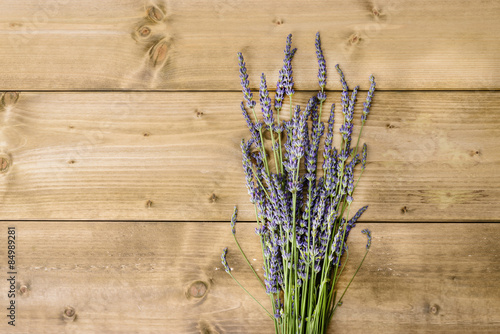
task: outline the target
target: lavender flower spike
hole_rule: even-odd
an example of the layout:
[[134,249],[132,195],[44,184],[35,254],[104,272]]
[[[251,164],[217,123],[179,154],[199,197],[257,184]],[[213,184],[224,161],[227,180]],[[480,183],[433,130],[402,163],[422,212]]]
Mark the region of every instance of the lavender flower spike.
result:
[[265,74],[263,72],[261,76],[260,91],[260,103],[263,115],[264,121],[264,122],[269,128],[272,126],[273,122],[273,115],[271,105],[271,99],[268,92]]
[[294,86],[293,77],[293,72],[291,62],[292,58],[296,51],[296,49],[291,50],[292,34],[288,34],[285,51],[284,67],[283,65],[284,83],[285,91],[288,96],[294,95],[293,84]]
[[235,235],[236,233],[235,225],[237,220],[237,208],[235,205],[234,209],[230,224],[232,229],[232,234]]
[[318,100],[321,102],[325,100],[326,98],[326,93],[324,93],[324,91],[326,84],[326,65],[325,61],[321,47],[321,43],[319,31],[316,35],[315,48],[316,46],[316,53],[318,61],[319,66],[318,75],[319,85],[321,89],[321,91],[318,95]]
[[366,101],[363,105],[364,105],[363,113],[361,119],[362,123],[364,124],[365,121],[370,110],[371,102],[375,88],[376,85],[375,80],[373,74],[370,78],[371,85],[368,91]]
[[241,52],[238,52],[238,61],[240,69],[239,68],[242,90],[245,99],[247,103],[247,107],[250,108],[254,108],[256,103],[256,102],[251,99],[253,99],[253,95],[250,90],[249,85],[249,83],[247,71],[243,56]]
[[369,249],[371,245],[372,236],[371,235],[371,231],[367,229],[364,229],[360,232],[367,235],[367,239],[368,239],[367,241],[366,248]]
[[365,170],[366,165],[367,153],[367,147],[366,142],[363,146],[362,153],[362,162],[361,160],[362,166],[362,170]]
[[231,272],[231,268],[228,265],[226,258],[228,249],[227,248],[227,247],[223,249],[223,252],[221,256],[221,262],[226,272],[229,273]]

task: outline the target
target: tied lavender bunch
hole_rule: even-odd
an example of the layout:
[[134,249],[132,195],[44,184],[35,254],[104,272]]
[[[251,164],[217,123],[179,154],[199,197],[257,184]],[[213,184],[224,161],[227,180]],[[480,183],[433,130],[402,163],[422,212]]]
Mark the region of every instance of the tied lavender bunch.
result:
[[[282,69],[280,70],[273,104],[269,93],[265,74],[261,75],[259,102],[262,114],[262,121],[257,117],[256,104],[251,91],[243,55],[238,53],[241,84],[245,102],[241,102],[241,111],[250,131],[251,139],[241,141],[242,159],[250,201],[254,204],[257,222],[256,233],[261,239],[264,275],[262,280],[249,262],[236,238],[236,206],[231,222],[232,232],[238,248],[270,298],[272,311],[259,304],[274,322],[275,333],[324,333],[336,310],[342,303],[344,295],[367,255],[371,244],[371,232],[366,229],[361,232],[368,237],[365,254],[354,275],[341,295],[337,299],[337,283],[348,260],[348,248],[346,243],[349,233],[367,207],[362,207],[349,219],[354,191],[366,166],[367,150],[366,144],[358,151],[360,137],[369,112],[375,87],[374,77],[369,78],[371,83],[362,112],[360,132],[355,147],[351,142],[353,127],[354,109],[359,87],[355,87],[350,94],[342,69],[336,65],[342,87],[341,103],[343,122],[340,127],[341,139],[338,150],[333,144],[334,118],[335,104],[331,105],[330,114],[326,126],[321,119],[323,107],[327,98],[326,91],[327,70],[318,32],[315,45],[319,68],[318,72],[319,92],[310,98],[305,108],[293,104],[294,87],[292,62],[296,49],[291,48],[291,34],[287,38]],[[318,156],[320,141],[325,132],[322,173],[318,173]],[[289,100],[290,114],[289,119],[279,120],[286,94]],[[251,296],[234,277],[226,259],[227,251],[226,247],[221,258],[225,271]],[[271,154],[266,155],[264,135],[267,130],[270,135]],[[354,177],[355,169],[359,171],[359,177]]]

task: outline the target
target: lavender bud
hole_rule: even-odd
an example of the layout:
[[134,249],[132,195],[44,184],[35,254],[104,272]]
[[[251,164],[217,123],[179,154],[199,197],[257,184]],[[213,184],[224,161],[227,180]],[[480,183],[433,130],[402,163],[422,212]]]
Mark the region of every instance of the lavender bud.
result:
[[372,236],[371,235],[371,231],[367,229],[364,229],[361,231],[362,233],[367,235],[367,241],[366,248],[369,249],[371,245]]
[[231,268],[228,265],[226,258],[228,249],[227,248],[227,247],[223,249],[223,252],[221,256],[221,262],[226,272],[229,273],[231,272]]

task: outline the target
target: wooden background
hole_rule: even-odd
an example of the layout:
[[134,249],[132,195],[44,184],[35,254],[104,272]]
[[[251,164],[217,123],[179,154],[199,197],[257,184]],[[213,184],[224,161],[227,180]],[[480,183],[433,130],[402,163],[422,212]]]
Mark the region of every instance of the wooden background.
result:
[[[369,164],[354,198],[357,206],[370,205],[350,239],[352,266],[361,258],[365,241],[359,231],[371,227],[374,238],[370,254],[335,317],[332,333],[500,333],[500,42],[500,3],[496,1],[436,0],[296,1],[188,0],[184,1],[98,0],[3,0],[0,4],[0,90],[5,92],[0,99],[0,289],[0,333],[272,333],[272,323],[220,268],[221,248],[229,246],[228,258],[237,278],[265,304],[268,300],[236,252],[228,224],[234,204],[239,205],[241,221],[237,232],[252,261],[259,267],[259,247],[241,168],[239,141],[248,134],[238,108],[241,100],[236,52],[245,53],[252,87],[257,87],[260,73],[265,71],[271,83],[276,81],[286,36],[292,32],[297,53],[293,63],[298,99],[302,104],[317,88],[314,34],[320,30],[329,74],[329,102],[338,102],[340,85],[333,65],[340,63],[352,88],[357,83],[366,91],[370,74],[377,76],[377,91],[364,135],[369,147]],[[7,326],[7,226],[17,227],[17,327]]]

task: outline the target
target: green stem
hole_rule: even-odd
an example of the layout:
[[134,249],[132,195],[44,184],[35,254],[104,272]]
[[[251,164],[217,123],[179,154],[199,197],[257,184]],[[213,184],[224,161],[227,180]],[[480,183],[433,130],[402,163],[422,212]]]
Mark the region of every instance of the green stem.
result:
[[263,287],[265,288],[265,286],[261,279],[258,275],[249,261],[247,257],[241,247],[234,233],[233,235],[234,239],[237,246],[246,262],[251,269],[254,274],[257,278],[262,286]]
[[338,304],[337,302],[332,312],[332,317],[337,307],[341,302],[347,290],[352,282],[354,278],[357,274],[363,263],[369,251],[368,249],[367,249],[364,256],[362,260],[358,266],[355,272],[350,281],[345,289],[343,293],[339,299]]
[[358,133],[358,137],[355,150],[354,150],[352,155],[350,156],[354,157],[356,156],[359,144],[359,143],[361,136],[364,124],[364,122],[362,122],[359,134]]
[[269,176],[269,168],[267,160],[267,158],[264,146],[264,142],[263,138],[262,131],[263,130],[259,129],[259,136],[260,134],[261,143],[262,147],[261,148],[266,171]]
[[[281,172],[282,175],[283,173],[283,162],[281,138],[281,133],[278,133],[279,149],[279,165]],[[281,108],[275,110],[277,110],[277,121],[278,127],[280,124],[280,112]]]
[[255,177],[255,178],[261,187],[264,191],[268,199],[270,200],[270,197],[265,188],[258,177],[257,178],[257,174],[256,174],[254,169],[253,168],[252,166],[252,172],[254,173]]
[[232,275],[230,271],[228,274],[232,277],[235,282],[249,295],[257,304],[261,306],[261,307],[268,315],[271,319],[272,320],[274,320],[274,318],[266,308],[252,295],[245,289],[233,275]]

